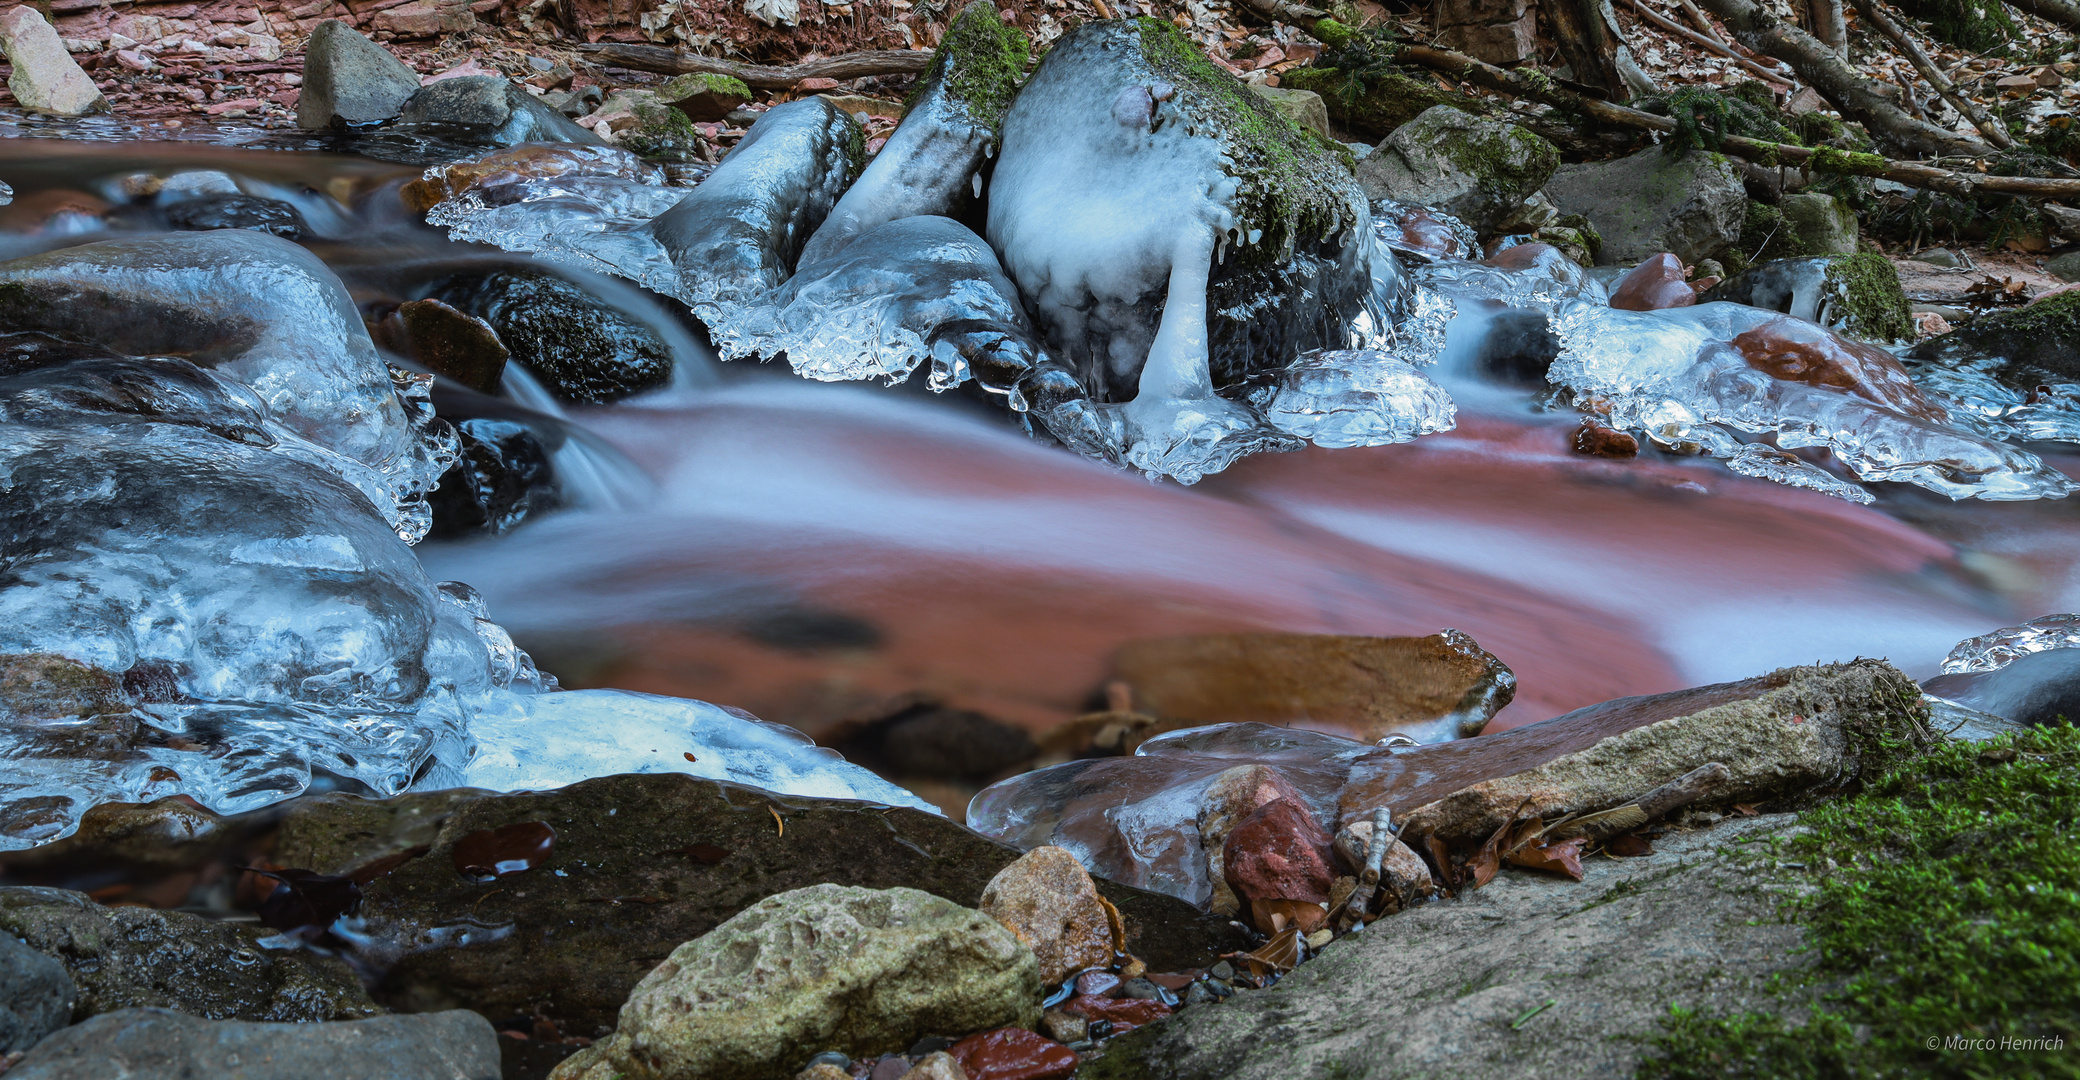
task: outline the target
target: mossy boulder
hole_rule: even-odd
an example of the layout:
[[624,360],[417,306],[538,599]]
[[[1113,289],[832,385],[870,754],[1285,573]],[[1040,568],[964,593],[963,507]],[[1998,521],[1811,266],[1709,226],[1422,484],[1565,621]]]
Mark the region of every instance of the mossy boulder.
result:
[[1515,125],[1483,119],[1447,105],[1433,107],[1395,131],[1357,166],[1356,174],[1367,196],[1442,208],[1483,234],[1494,231],[1522,205],[1524,199],[1545,184],[1560,166],[1559,150],[1542,137]]
[[2044,382],[2080,382],[2080,290],[2056,294],[2021,309],[1984,316],[1966,326],[1921,343],[1908,353],[1908,359],[1949,364],[1990,363],[1993,376],[2011,388],[2027,391]]
[[1895,268],[1884,257],[1871,253],[1779,259],[1759,263],[1742,270],[1701,297],[1702,303],[1724,301],[1778,311],[1821,324],[1860,340],[1886,342],[1912,339],[1914,330],[1911,312]]
[[1039,1022],[1042,988],[1036,956],[1000,923],[980,912],[911,888],[871,889],[824,884],[772,896],[746,909],[706,935],[681,945],[637,986],[624,1006],[614,1035],[571,1057],[552,1074],[554,1080],[616,1080],[627,1077],[731,1077],[743,1080],[787,1080],[811,1054],[833,1048],[860,1059],[903,1050],[925,1035],[970,1032]]
[[1748,200],[1739,174],[1725,157],[1705,151],[1676,156],[1653,146],[1629,156],[1601,163],[1561,166],[1545,186],[1545,195],[1565,212],[1583,214],[1601,235],[1600,265],[1630,265],[1666,251],[1689,263],[1710,256],[1740,239]]
[[740,80],[730,76],[711,73],[694,73],[675,77],[655,89],[654,94],[656,102],[682,113],[691,122],[715,122],[724,119],[729,112],[749,102],[752,96],[750,89]]
[[1494,109],[1479,97],[1443,88],[1425,74],[1388,70],[1358,75],[1332,67],[1301,67],[1280,74],[1281,88],[1311,91],[1320,96],[1330,119],[1341,129],[1379,139],[1437,105],[1447,105],[1477,115],[1490,115]]
[[1252,91],[1267,100],[1300,126],[1325,138],[1330,138],[1329,116],[1321,96],[1310,91],[1264,85],[1251,85]]
[[1858,219],[1853,209],[1832,195],[1821,192],[1804,192],[1785,196],[1778,205],[1778,210],[1806,253],[1814,255],[1853,254],[1858,250]]
[[991,0],[973,0],[953,20],[906,106],[912,107],[935,87],[940,87],[971,123],[994,131],[1016,95],[1031,58],[1030,43],[1022,31],[1003,21]]

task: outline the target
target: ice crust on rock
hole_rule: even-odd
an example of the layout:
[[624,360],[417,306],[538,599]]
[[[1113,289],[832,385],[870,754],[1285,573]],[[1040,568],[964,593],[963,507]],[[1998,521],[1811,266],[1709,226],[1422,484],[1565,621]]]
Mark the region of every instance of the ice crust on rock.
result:
[[[1777,313],[1724,302],[1635,313],[1577,299],[1562,306],[1552,322],[1563,348],[1547,377],[1599,411],[1612,426],[1644,431],[1658,443],[1731,458],[1748,474],[1783,479],[1854,498],[1840,480],[1781,451],[1822,446],[1861,481],[1906,481],[1954,498],[2010,500],[2064,497],[2074,483],[2033,454],[1955,426],[1942,406],[1922,393],[1888,353],[1847,342],[1816,325]],[[1774,436],[1774,450],[1751,450],[1732,433]]]
[[476,749],[459,777],[459,785],[503,791],[548,789],[607,774],[675,772],[749,785],[788,795],[859,800],[939,812],[933,805],[814,742],[795,729],[704,702],[616,690],[579,690],[537,695],[508,695],[476,712],[469,729]]
[[2080,614],[2059,613],[2044,616],[2016,626],[2003,628],[1962,641],[1944,659],[1940,669],[1945,675],[1996,671],[2024,656],[2045,651],[2080,647]]

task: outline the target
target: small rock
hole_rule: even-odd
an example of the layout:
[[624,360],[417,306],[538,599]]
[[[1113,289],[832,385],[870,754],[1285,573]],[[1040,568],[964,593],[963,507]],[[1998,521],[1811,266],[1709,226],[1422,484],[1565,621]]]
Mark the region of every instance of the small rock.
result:
[[1698,293],[1686,282],[1684,268],[1680,260],[1670,253],[1662,253],[1645,260],[1618,280],[1610,294],[1610,306],[1616,309],[1634,311],[1648,311],[1695,305]]
[[2018,95],[2028,95],[2039,89],[2038,79],[2028,74],[2016,74],[1999,78],[1995,83],[1996,89],[2002,92]]
[[296,103],[298,124],[306,130],[373,123],[397,116],[406,101],[420,89],[419,74],[387,51],[338,20],[328,19],[313,29],[305,50],[302,88]]
[[1395,130],[1356,169],[1366,196],[1441,208],[1486,235],[1517,211],[1526,197],[1539,190],[1561,165],[1558,149],[1538,135],[1511,124],[1481,118],[1441,104],[1430,109]]
[[222,229],[244,229],[265,232],[291,240],[300,240],[309,236],[309,226],[298,210],[290,203],[233,192],[228,194],[216,194],[181,200],[166,208],[165,213],[168,224],[174,229],[188,231],[208,231]]
[[1687,263],[1709,256],[1739,239],[1748,203],[1741,177],[1722,157],[1700,152],[1677,158],[1659,147],[1650,147],[1624,158],[1602,163],[1560,166],[1543,190],[1563,212],[1583,214],[1602,237],[1596,260],[1602,265],[1625,265],[1668,251]]
[[1329,118],[1326,106],[1320,95],[1311,91],[1252,84],[1250,89],[1300,126],[1316,132],[1326,139],[1330,137]]
[[675,1075],[786,1076],[801,1046],[833,1045],[857,1057],[902,1049],[926,1033],[1039,1022],[1041,986],[1033,953],[987,915],[910,888],[876,890],[825,884],[768,897],[708,933],[678,948],[631,993],[614,1035],[567,1059],[552,1076],[557,1080],[605,1080],[633,1069]]
[[958,1062],[970,1080],[1062,1080],[1073,1075],[1079,1063],[1078,1055],[1066,1047],[1023,1028],[1007,1027],[972,1036],[956,1044],[949,1052]]
[[674,77],[655,89],[655,98],[661,104],[676,109],[692,121],[698,123],[723,121],[730,112],[751,100],[750,89],[739,80],[728,76],[705,73],[696,73]]
[[1223,852],[1225,879],[1241,901],[1290,900],[1311,903],[1327,902],[1334,874],[1331,864],[1331,838],[1300,803],[1283,797],[1259,808],[1235,827],[1225,842]]
[[876,1061],[869,1071],[867,1080],[901,1080],[912,1068],[911,1062],[904,1056],[893,1054],[886,1054]]
[[405,302],[396,313],[402,330],[401,352],[436,372],[482,393],[496,394],[510,353],[490,324],[434,298]]
[[1961,265],[1959,257],[1953,252],[1945,248],[1931,248],[1912,256],[1913,259],[1930,265],[1947,268],[1955,268]]
[[1084,1041],[1088,1036],[1088,1019],[1083,1015],[1058,1009],[1049,1009],[1043,1015],[1042,1026],[1049,1037],[1060,1043],[1068,1044]]
[[0,14],[0,49],[14,67],[7,85],[20,106],[30,111],[65,116],[79,116],[108,110],[109,106],[102,93],[71,56],[61,38],[38,10],[25,4]]
[[486,146],[509,147],[527,143],[561,143],[598,144],[599,137],[554,110],[500,75],[453,77],[421,87],[404,102],[397,115],[397,126],[408,131],[414,126],[429,125],[447,138],[466,138]]
[[926,1055],[898,1079],[901,1080],[968,1080],[967,1074],[957,1059],[944,1049]]
[[1217,915],[1236,915],[1243,906],[1225,880],[1223,846],[1234,827],[1264,805],[1284,798],[1299,802],[1299,795],[1269,767],[1262,765],[1244,765],[1230,769],[1218,776],[1202,798],[1197,820],[1201,844],[1208,857],[1208,875],[1214,889],[1208,910]]
[[105,1080],[110,1077],[219,1077],[228,1080],[306,1080],[313,1077],[381,1077],[385,1080],[498,1080],[501,1074],[498,1036],[488,1021],[466,1010],[327,1023],[270,1023],[204,1020],[165,1008],[135,1008],[99,1015],[44,1039],[7,1072],[11,1080]]
[[1110,1024],[1111,1034],[1119,1034],[1135,1028],[1158,1022],[1171,1014],[1173,1008],[1161,1000],[1152,999],[1079,997],[1072,999],[1063,1006],[1064,1011],[1079,1013],[1091,1022],[1105,1021]]
[[1037,956],[1042,983],[1054,986],[1080,970],[1110,964],[1118,944],[1112,940],[1111,925],[1091,877],[1074,855],[1056,846],[1037,847],[998,873],[984,889],[978,908],[1000,922]]
[[560,399],[583,404],[604,403],[667,384],[671,377],[675,359],[661,332],[554,273],[535,269],[513,269],[451,279],[437,286],[429,297],[488,324],[510,356]]
[[826,1062],[819,1062],[809,1066],[796,1074],[795,1080],[853,1080],[852,1074],[847,1068]]
[[[1075,983],[1075,994],[1086,996],[1112,996],[1119,988],[1122,982],[1121,978],[1116,974],[1104,971],[1087,971],[1077,976]],[[1075,1040],[1058,1040],[1066,1042]]]
[[11,934],[0,932],[0,1059],[9,1053],[28,1050],[49,1034],[69,1024],[78,992],[62,964],[16,940]]
[[1950,332],[1954,328],[1940,313],[1929,311],[1916,312],[1914,316],[1917,332],[1923,338],[1936,336]]
[[1640,449],[1638,439],[1630,433],[1604,425],[1591,418],[1585,418],[1574,434],[1570,444],[1575,452],[1590,456],[1617,459],[1629,459],[1637,456]]
[[2044,269],[2049,273],[2062,280],[2070,282],[2080,281],[2080,248],[2052,257],[2046,261]]
[[1118,997],[1141,1000],[1149,1000],[1167,1003],[1171,995],[1162,987],[1145,977],[1128,980],[1120,985]]
[[1777,207],[1804,250],[1808,255],[1853,254],[1858,250],[1858,222],[1854,210],[1830,194],[1818,192],[1804,192],[1785,196]]

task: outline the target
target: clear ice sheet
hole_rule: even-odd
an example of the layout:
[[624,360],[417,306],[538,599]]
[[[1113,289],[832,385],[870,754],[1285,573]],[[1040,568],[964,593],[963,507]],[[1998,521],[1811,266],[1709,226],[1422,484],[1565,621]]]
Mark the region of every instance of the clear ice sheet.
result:
[[1946,675],[1996,671],[2024,656],[2044,651],[2080,647],[2080,614],[2059,613],[2044,616],[2016,626],[1999,629],[1959,642],[1942,662],[1941,671]]
[[2075,488],[2072,481],[2031,453],[1940,420],[1941,409],[1910,416],[1919,393],[1902,379],[1862,386],[1877,401],[1846,389],[1776,378],[1750,365],[1733,343],[1737,337],[1759,328],[1821,340],[1827,330],[1777,313],[1723,302],[1650,312],[1621,311],[1581,299],[1563,304],[1552,325],[1563,346],[1547,377],[1618,427],[1642,431],[1658,442],[1742,460],[1745,472],[1826,490],[1827,474],[1789,457],[1742,450],[1726,431],[1773,435],[1777,450],[1822,446],[1861,481],[1905,481],[1958,499],[2014,500],[2063,497]]
[[1197,824],[1207,790],[1224,770],[1255,763],[1270,766],[1303,798],[1318,821],[1330,822],[1354,759],[1377,748],[1369,744],[1315,732],[1247,723],[1209,726],[1170,733],[1143,743],[1133,756],[1076,760],[1013,777],[979,792],[968,809],[968,825],[979,832],[1025,850],[1044,845],[1062,846],[1098,875],[1205,907],[1213,897],[1207,856]]

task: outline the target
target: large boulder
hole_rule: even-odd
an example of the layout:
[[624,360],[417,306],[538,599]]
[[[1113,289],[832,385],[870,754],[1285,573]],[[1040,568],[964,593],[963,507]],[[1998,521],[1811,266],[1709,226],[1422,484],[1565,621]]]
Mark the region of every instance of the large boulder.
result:
[[14,69],[7,83],[19,106],[29,111],[73,117],[108,110],[109,105],[95,84],[71,57],[58,33],[35,7],[24,4],[0,14],[0,53],[4,53]]
[[556,1080],[609,1080],[635,1072],[639,1075],[787,1080],[808,1055],[829,1048],[860,1059],[903,1050],[923,1036],[1037,1024],[1042,987],[1034,954],[991,917],[913,888],[875,890],[824,884],[768,897],[702,937],[681,945],[637,986],[622,1010],[615,1035],[569,1058],[552,1074]]
[[417,89],[400,108],[394,127],[400,131],[429,133],[457,142],[501,148],[528,143],[569,143],[599,145],[599,137],[533,97],[501,76],[487,75],[443,79]]
[[1357,165],[1357,176],[1368,197],[1442,208],[1485,235],[1500,226],[1522,205],[1524,199],[1544,186],[1561,164],[1558,149],[1538,135],[1512,124],[1485,119],[1439,104],[1399,128]]
[[1646,858],[1586,860],[1582,882],[1509,866],[1484,887],[1449,901],[1419,905],[1336,942],[1268,990],[1239,992],[1221,1005],[1187,1008],[1167,1023],[1123,1035],[1076,1074],[1089,1080],[1280,1080],[1303,1076],[1532,1076],[1570,1080],[1633,1075],[1672,1005],[1719,1015],[1755,1011],[1782,1014],[1799,1003],[1768,991],[1769,975],[1809,963],[1800,929],[1776,918],[1775,895],[1739,853],[1759,849],[1794,824],[1788,815],[1767,815],[1699,832],[1667,833]]
[[1704,152],[1675,155],[1659,147],[1650,147],[1627,157],[1603,163],[1561,166],[1546,185],[1543,193],[1565,213],[1584,215],[1603,240],[1596,258],[1601,265],[1631,265],[1658,253],[1669,252],[1691,264],[1740,239],[1748,199],[1739,174],[1723,156]]
[[1441,87],[1428,73],[1390,69],[1360,73],[1332,67],[1309,66],[1290,69],[1280,75],[1281,88],[1311,91],[1319,95],[1331,120],[1340,128],[1381,139],[1429,109],[1443,104],[1481,116],[1495,111],[1481,97]]
[[1858,219],[1853,209],[1832,195],[1821,192],[1802,192],[1785,196],[1778,204],[1778,209],[1805,252],[1810,255],[1855,254],[1858,250]]
[[340,959],[301,949],[266,948],[259,942],[271,932],[253,925],[220,922],[181,912],[134,907],[106,908],[73,891],[36,887],[0,887],[0,936],[11,936],[62,965],[78,992],[70,1014],[74,1020],[139,1007],[172,1009],[207,1019],[296,1022],[361,1019],[381,1013],[352,971]]
[[1984,364],[1994,378],[2009,388],[2025,392],[2045,382],[2080,382],[2080,289],[2054,295],[2022,308],[1982,316],[1967,326],[1920,343],[1907,353],[1908,359],[1951,366]]
[[497,1080],[501,1075],[499,1038],[488,1021],[476,1014],[461,1010],[419,1016],[385,1016],[339,1023],[269,1023],[203,1020],[167,1008],[137,1008],[101,1015],[48,1038],[9,1070],[8,1076],[26,1080],[101,1080],[115,1076],[140,1078],[213,1077],[222,1080],[304,1080],[313,1076],[382,1078],[386,1080]]
[[406,101],[420,90],[419,74],[387,51],[338,20],[328,18],[313,30],[306,46],[302,86],[297,103],[298,125],[309,130],[370,124],[396,117]]

